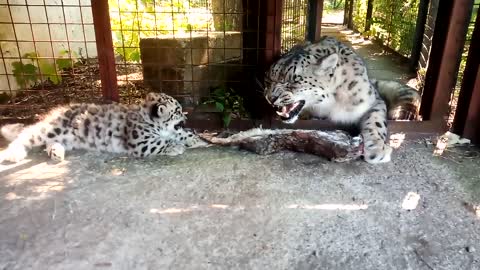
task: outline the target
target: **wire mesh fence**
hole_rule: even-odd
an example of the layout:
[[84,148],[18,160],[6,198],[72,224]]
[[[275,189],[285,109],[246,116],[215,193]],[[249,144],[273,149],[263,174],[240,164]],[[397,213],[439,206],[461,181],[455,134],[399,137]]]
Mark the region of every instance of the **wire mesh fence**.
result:
[[[371,19],[371,26],[369,31],[363,34],[375,37],[385,45],[391,48],[404,56],[409,57],[414,43],[416,23],[418,12],[418,8],[419,0],[382,0],[373,2],[373,14]],[[354,0],[354,24],[356,29],[361,32],[365,31],[367,8],[368,0]]]
[[110,0],[109,4],[115,51],[118,57],[116,65],[119,85],[127,85],[127,90],[120,93],[122,98],[129,102],[138,95],[142,96],[145,88],[150,88],[170,94],[180,100],[185,105],[197,105],[209,96],[211,88],[224,87],[229,83],[240,82],[239,68],[242,64],[242,52],[243,47],[242,36],[242,2],[234,0],[216,1],[170,0],[164,1]]
[[284,53],[297,44],[298,44],[306,40],[306,36],[308,16],[308,0],[284,0],[283,3],[282,13],[281,42],[281,52]]
[[[240,114],[245,110],[241,103],[243,96],[252,94],[252,87],[265,64],[265,53],[267,45],[265,39],[265,5],[257,1],[241,0],[108,0],[109,11],[115,56],[115,67],[121,103],[136,103],[149,91],[160,91],[170,94],[182,102],[185,107],[215,107],[207,110],[235,111]],[[90,0],[0,0],[0,118],[29,118],[36,114],[40,114],[57,105],[72,102],[102,102],[95,36]],[[253,89],[255,96],[261,92]]]
[[93,101],[93,97],[98,96],[98,65],[96,61],[96,51],[94,31],[90,0],[29,0],[5,0],[0,2],[0,114],[2,118],[18,118],[29,117],[36,113],[41,113],[58,104],[66,103],[72,100]]

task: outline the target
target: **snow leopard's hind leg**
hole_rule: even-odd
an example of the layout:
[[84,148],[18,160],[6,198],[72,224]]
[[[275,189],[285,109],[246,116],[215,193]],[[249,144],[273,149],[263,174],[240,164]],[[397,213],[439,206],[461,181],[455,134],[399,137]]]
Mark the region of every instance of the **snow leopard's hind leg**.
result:
[[391,159],[392,148],[387,143],[387,110],[385,102],[381,99],[377,98],[376,102],[368,112],[364,115],[360,121],[361,134],[364,141],[364,159],[369,163],[376,164],[389,162]]

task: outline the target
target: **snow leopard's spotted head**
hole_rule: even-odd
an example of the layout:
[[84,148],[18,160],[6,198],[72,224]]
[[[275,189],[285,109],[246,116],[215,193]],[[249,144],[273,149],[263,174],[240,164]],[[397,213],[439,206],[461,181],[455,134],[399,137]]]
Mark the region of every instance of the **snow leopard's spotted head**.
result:
[[161,93],[156,93],[152,92],[146,95],[145,101],[143,106],[150,118],[152,120],[163,125],[168,129],[178,129],[183,127],[187,118],[186,117],[182,110],[182,107],[178,101],[172,97],[168,95]]
[[267,100],[275,109],[277,113],[284,122],[289,123],[293,123],[297,120],[299,115],[304,109],[314,105],[323,99],[331,87],[336,66],[339,60],[337,52],[336,39],[324,38],[320,43],[300,45],[293,48],[272,65],[266,73],[265,80],[265,96]]

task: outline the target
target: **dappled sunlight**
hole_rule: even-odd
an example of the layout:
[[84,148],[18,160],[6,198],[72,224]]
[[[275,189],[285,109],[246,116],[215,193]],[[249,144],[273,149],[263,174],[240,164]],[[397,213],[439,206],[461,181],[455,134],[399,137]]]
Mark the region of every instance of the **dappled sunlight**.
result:
[[415,192],[408,192],[404,199],[402,203],[402,209],[409,210],[415,210],[418,205],[421,198],[420,195]]
[[367,40],[360,37],[354,37],[350,39],[350,41],[352,44],[352,46],[355,50],[362,47],[362,46],[371,45],[372,43],[372,41],[371,40]]
[[220,204],[212,204],[210,207],[214,208],[225,209],[229,207],[228,205]]
[[31,179],[40,180],[45,180],[57,178],[63,176],[68,170],[67,161],[63,161],[62,163],[56,164],[51,165],[46,162],[39,163],[26,169],[23,169],[7,175],[6,178],[8,179],[7,184],[10,185],[14,185],[22,182],[25,180],[33,180]]
[[24,199],[24,197],[22,196],[20,196],[13,192],[10,192],[6,194],[4,198],[6,200],[11,200]]
[[[3,199],[11,201],[20,199],[25,200],[41,200],[49,197],[52,195],[65,189],[65,176],[69,170],[68,166],[69,162],[65,161],[55,164],[49,164],[49,162],[42,162],[26,167],[24,167],[33,161],[26,161],[13,165],[1,166],[4,181],[0,183],[5,187],[15,188],[6,194]],[[23,164],[25,166],[20,166],[19,164]],[[13,171],[10,174],[9,171]]]
[[[271,208],[271,205],[254,205],[247,207],[239,205],[240,206],[232,206],[224,204],[210,204],[208,205],[194,205],[187,207],[175,207],[160,209],[155,208],[151,208],[149,212],[153,214],[175,214],[188,213],[196,211],[221,210],[230,211],[235,211],[252,209],[267,208]],[[364,210],[368,209],[368,204],[301,204],[290,204],[281,208],[288,209],[295,209],[316,210],[320,210],[335,211],[342,210],[347,211]]]
[[353,30],[347,30],[349,29],[345,30],[341,30],[340,33],[342,34],[349,35],[353,33]]
[[175,214],[186,213],[196,211],[217,210],[227,210],[227,209],[235,211],[238,210],[242,210],[246,208],[242,206],[231,207],[230,205],[222,204],[210,204],[208,205],[194,205],[187,207],[180,208],[176,207],[167,208],[163,209],[152,208],[149,212],[153,214]]
[[406,136],[405,133],[395,133],[391,135],[390,134],[389,143],[389,144],[392,148],[397,149],[400,147],[405,140]]
[[158,209],[150,209],[150,213],[157,214],[174,214],[181,213],[190,212],[194,209],[182,208],[169,208],[167,209],[162,210]]
[[30,159],[25,159],[21,161],[16,163],[4,164],[0,164],[0,176],[7,172],[8,171],[17,168],[22,167],[27,164],[33,161]]
[[325,204],[307,205],[303,205],[294,204],[286,206],[289,209],[298,209],[319,210],[348,210],[346,211],[355,210],[364,210],[368,209],[368,205],[364,204]]

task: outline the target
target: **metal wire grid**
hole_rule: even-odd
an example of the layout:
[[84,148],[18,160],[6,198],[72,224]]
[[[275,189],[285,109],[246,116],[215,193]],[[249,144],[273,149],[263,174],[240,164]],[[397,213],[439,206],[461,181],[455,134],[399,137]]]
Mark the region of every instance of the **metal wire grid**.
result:
[[[258,47],[245,47],[243,41],[244,28],[242,29],[243,12],[242,1],[232,0],[195,0],[132,1],[110,0],[110,12],[115,51],[118,56],[116,66],[119,86],[125,86],[125,90],[120,89],[120,98],[125,102],[134,102],[147,91],[156,90],[170,94],[187,106],[195,106],[204,102],[215,88],[233,88],[237,91],[241,91],[242,81],[255,78],[243,78],[245,69],[254,68],[256,63],[245,63],[242,58],[244,52],[250,50],[258,50]],[[244,1],[248,6],[255,1]]]
[[[371,29],[372,29],[372,34],[378,38],[387,46],[401,54],[409,58],[414,43],[416,22],[418,14],[418,6],[419,0],[404,0],[400,1],[396,0],[383,0],[381,1],[375,1],[374,6]],[[358,9],[358,8],[362,7],[364,10],[360,13],[365,14],[367,4],[367,0],[357,0],[354,7]],[[359,18],[363,27],[363,28],[358,25],[359,30],[364,31],[365,16],[364,15]],[[356,10],[354,12],[358,13],[360,11]]]
[[[98,96],[98,66],[95,61],[96,53],[94,30],[90,4],[90,0],[5,0],[0,2],[0,117],[4,119],[12,117],[19,118],[31,116],[33,111],[41,113],[58,104],[73,101],[92,101],[93,97]],[[77,83],[83,81],[82,85]]]
[[306,40],[307,23],[308,9],[308,0],[284,0],[283,3],[283,8],[281,32],[281,52],[284,53],[286,52],[294,46]]

